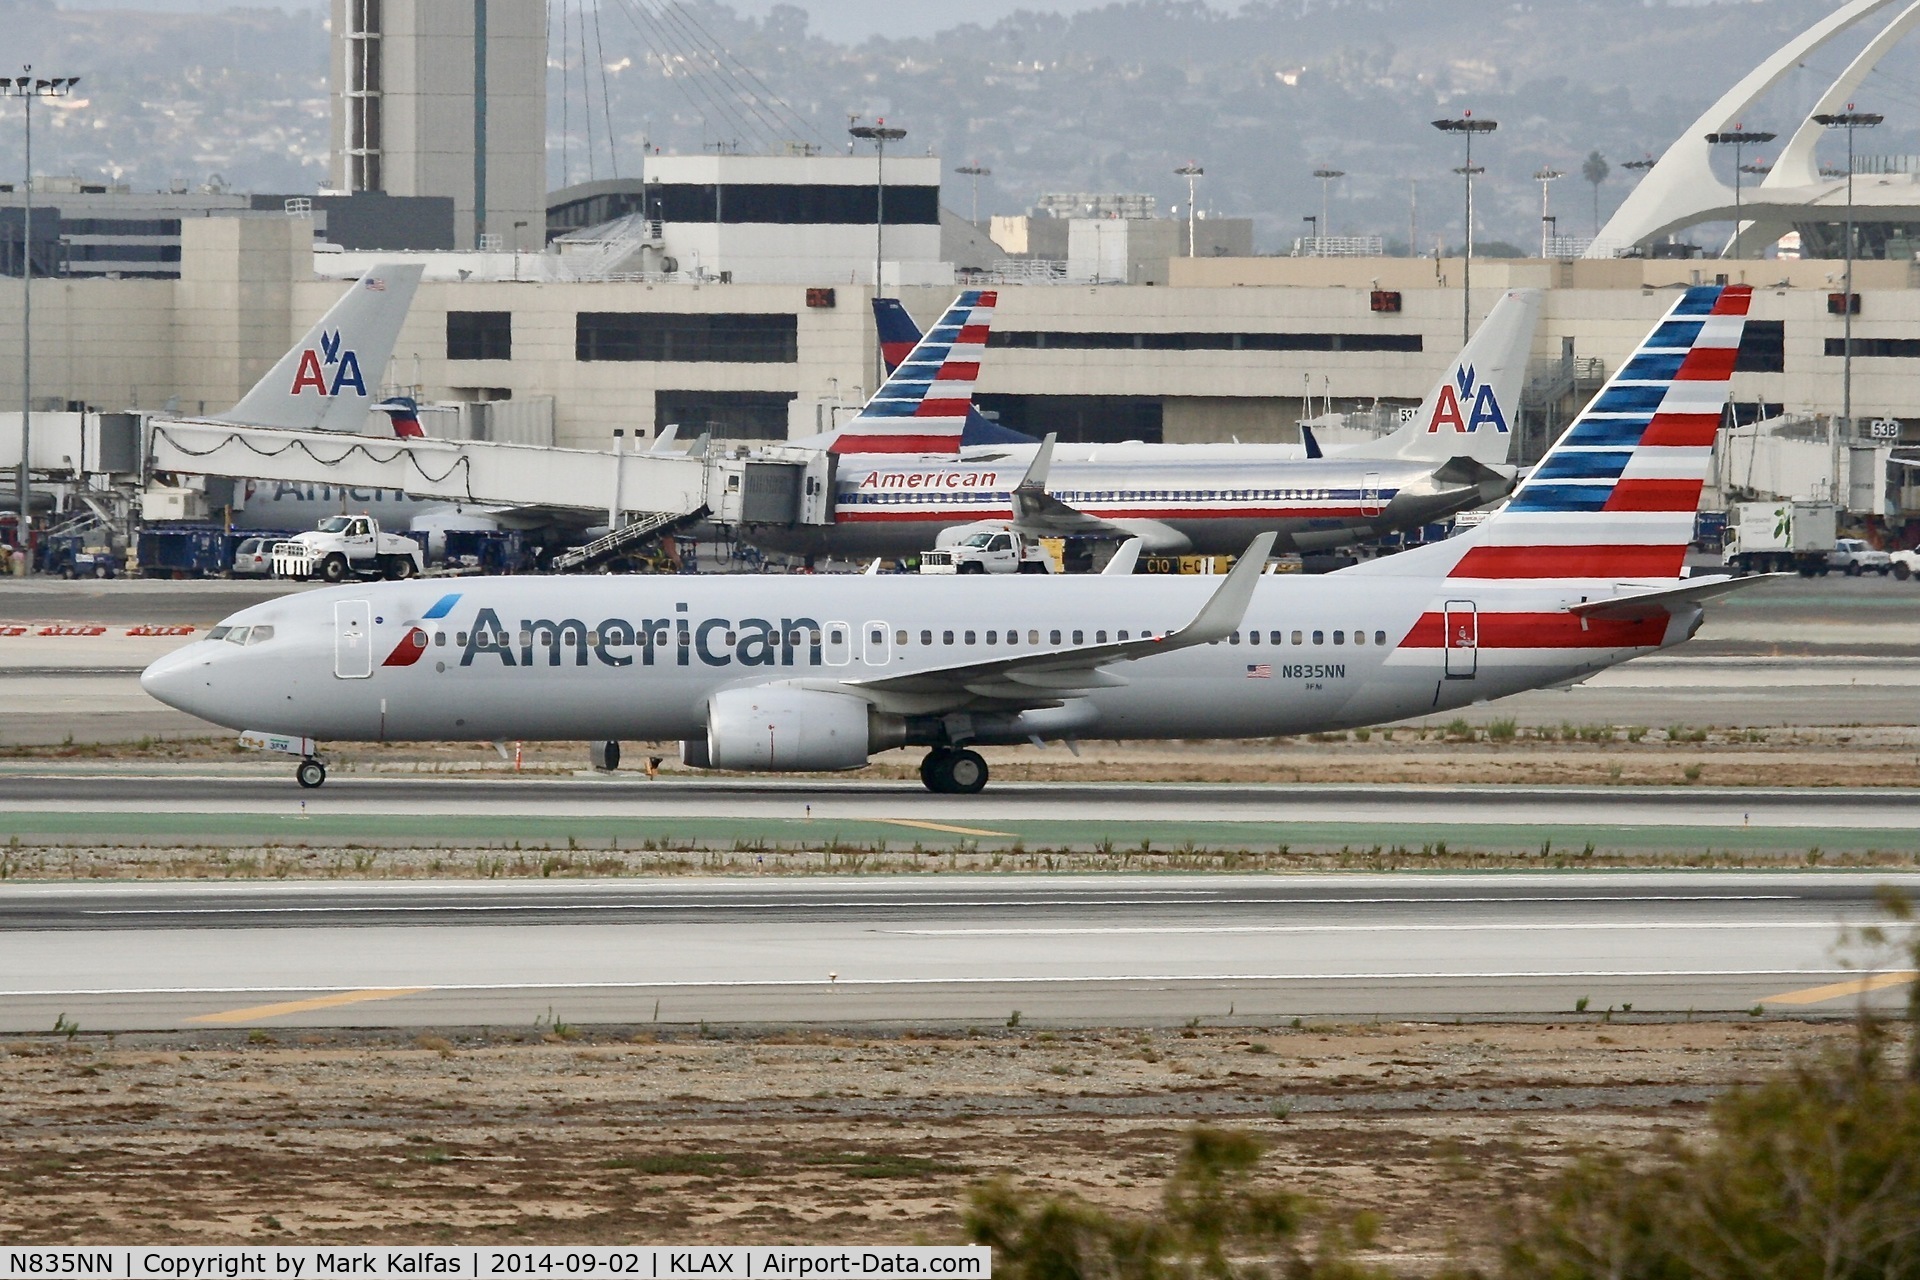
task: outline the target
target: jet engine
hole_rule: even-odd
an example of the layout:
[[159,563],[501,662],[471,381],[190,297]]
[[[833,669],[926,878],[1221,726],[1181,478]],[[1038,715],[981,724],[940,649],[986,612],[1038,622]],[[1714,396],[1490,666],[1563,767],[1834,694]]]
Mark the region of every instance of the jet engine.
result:
[[706,767],[748,771],[802,771],[855,769],[866,765],[870,749],[870,705],[862,699],[845,694],[780,686],[764,686],[720,691],[709,700]]

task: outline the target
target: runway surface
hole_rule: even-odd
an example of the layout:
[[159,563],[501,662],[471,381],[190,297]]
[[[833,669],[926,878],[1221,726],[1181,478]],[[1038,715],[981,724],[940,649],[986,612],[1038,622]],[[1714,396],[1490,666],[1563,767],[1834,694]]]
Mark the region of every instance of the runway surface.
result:
[[1882,920],[1874,895],[1884,883],[1920,892],[1920,876],[1807,872],[1296,877],[1003,877],[463,884],[0,885],[0,1032],[47,1031],[60,1016],[88,1031],[205,1026],[492,1026],[591,1023],[970,1021],[1154,1022],[1309,1018],[1549,1016],[1615,1008],[1640,1013],[1730,1014],[1769,1009],[1844,1016],[1859,1000],[1898,1001],[1911,975],[1896,954],[1843,945],[1844,928]]
[[804,779],[645,780],[632,774],[567,778],[466,778],[337,776],[317,791],[302,791],[281,768],[52,768],[35,764],[0,768],[0,835],[35,841],[109,840],[188,845],[242,841],[321,845],[346,842],[549,847],[576,841],[635,848],[648,841],[675,847],[760,842],[776,848],[952,846],[1157,850],[1422,846],[1445,840],[1456,850],[1539,852],[1544,844],[1567,851],[1730,852],[1800,856],[1812,849],[1920,854],[1920,790],[1884,789],[1478,787],[1267,784],[1000,783],[978,797],[934,796],[913,782]]

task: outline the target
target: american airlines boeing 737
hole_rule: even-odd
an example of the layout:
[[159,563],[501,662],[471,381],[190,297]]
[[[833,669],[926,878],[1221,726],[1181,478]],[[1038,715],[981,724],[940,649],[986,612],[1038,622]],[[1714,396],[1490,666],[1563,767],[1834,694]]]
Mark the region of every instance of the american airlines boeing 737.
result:
[[977,746],[1065,739],[1270,736],[1377,724],[1570,681],[1691,638],[1709,600],[1755,580],[1685,577],[1683,562],[1752,291],[1706,285],[1686,292],[1499,511],[1470,533],[1321,577],[1262,575],[1273,534],[1260,535],[1225,579],[1102,576],[990,579],[897,577],[519,578],[368,584],[298,594],[249,608],[145,670],[142,685],[163,702],[300,757],[298,781],[316,787],[326,778],[317,740],[679,740],[688,765],[749,772],[859,769],[874,751],[924,745],[923,779],[934,792],[978,792],[988,777]]

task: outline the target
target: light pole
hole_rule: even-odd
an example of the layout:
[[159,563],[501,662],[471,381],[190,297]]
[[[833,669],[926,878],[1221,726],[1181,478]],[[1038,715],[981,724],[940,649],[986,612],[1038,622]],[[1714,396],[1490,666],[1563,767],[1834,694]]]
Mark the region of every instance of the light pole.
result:
[[22,75],[10,80],[0,76],[0,94],[23,99],[25,130],[25,168],[23,190],[22,405],[21,432],[21,454],[17,473],[18,517],[16,538],[19,554],[15,572],[25,575],[31,568],[31,502],[30,477],[31,409],[31,332],[32,212],[31,105],[36,98],[68,97],[80,77],[33,78],[30,65],[22,65]]
[[1532,175],[1533,179],[1540,182],[1542,192],[1541,235],[1541,259],[1548,259],[1550,248],[1548,230],[1550,224],[1554,221],[1549,212],[1549,186],[1551,182],[1565,176],[1563,172],[1547,167],[1543,167]]
[[1852,322],[1854,307],[1853,271],[1855,230],[1854,209],[1855,129],[1876,127],[1884,118],[1882,114],[1856,111],[1850,102],[1846,111],[1839,113],[1823,113],[1812,116],[1815,122],[1829,129],[1845,129],[1847,137],[1845,251],[1845,269],[1843,306],[1843,409],[1840,422],[1833,434],[1832,455],[1833,473],[1831,498],[1838,505],[1841,432],[1851,439],[1853,428],[1851,405]]
[[976,226],[979,222],[978,213],[978,181],[980,177],[992,175],[992,168],[973,165],[958,166],[953,172],[970,178],[972,186],[972,221]]
[[1745,130],[1737,123],[1732,131],[1706,134],[1706,141],[1713,146],[1733,146],[1735,154],[1735,177],[1736,211],[1735,227],[1730,256],[1735,259],[1741,258],[1743,225],[1742,210],[1742,176],[1747,170],[1742,161],[1742,150],[1749,145],[1759,145],[1774,140],[1777,135],[1773,132]]
[[[881,290],[884,226],[884,155],[886,143],[904,138],[907,131],[902,128],[886,126],[883,117],[873,125],[853,125],[848,130],[853,138],[872,140],[876,147],[876,251],[873,296],[878,299]],[[875,389],[885,382],[884,354],[876,343],[875,366],[876,370]]]
[[1465,143],[1465,161],[1463,167],[1455,171],[1464,174],[1466,227],[1465,232],[1463,278],[1463,347],[1471,338],[1471,268],[1473,245],[1473,177],[1476,170],[1472,163],[1472,143],[1475,135],[1489,133],[1498,128],[1497,120],[1473,118],[1470,111],[1463,111],[1461,118],[1436,120],[1430,123],[1444,133],[1462,135]]
[[1322,209],[1319,227],[1321,236],[1331,236],[1331,230],[1329,198],[1330,182],[1345,176],[1345,171],[1325,167],[1314,169],[1312,176],[1321,181],[1322,189]]
[[1197,181],[1205,172],[1203,167],[1196,163],[1191,162],[1174,170],[1176,175],[1186,177],[1189,188],[1189,229],[1188,258],[1196,257],[1196,217]]

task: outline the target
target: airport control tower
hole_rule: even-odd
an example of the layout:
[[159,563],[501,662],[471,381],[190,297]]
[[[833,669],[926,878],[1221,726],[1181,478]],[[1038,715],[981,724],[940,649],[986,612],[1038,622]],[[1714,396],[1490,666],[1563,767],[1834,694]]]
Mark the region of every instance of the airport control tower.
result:
[[455,246],[536,249],[544,245],[545,205],[546,34],[544,9],[520,0],[331,0],[332,187],[343,192],[380,191],[397,196],[451,196],[455,202]]

